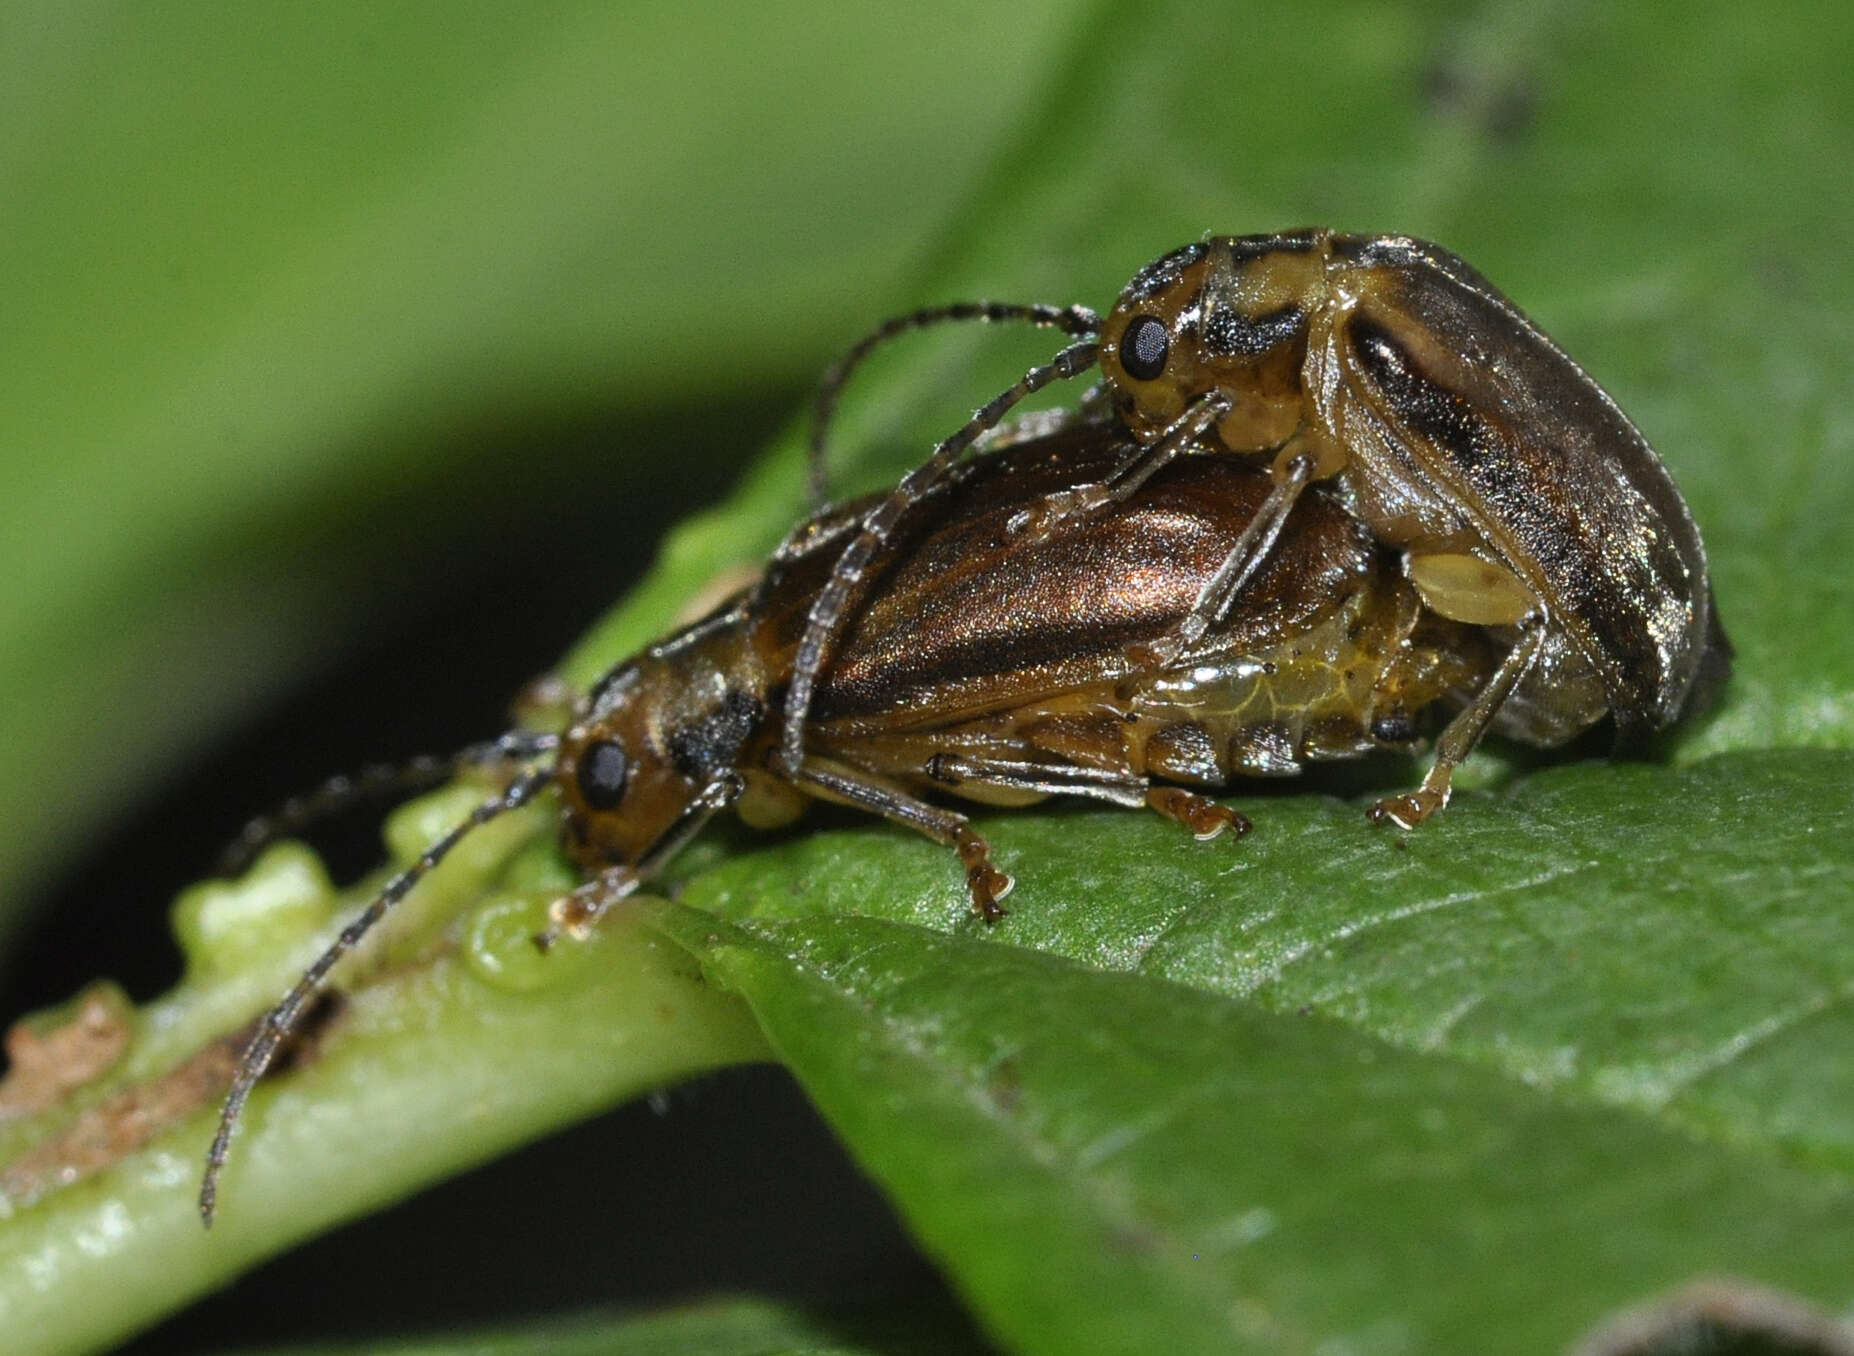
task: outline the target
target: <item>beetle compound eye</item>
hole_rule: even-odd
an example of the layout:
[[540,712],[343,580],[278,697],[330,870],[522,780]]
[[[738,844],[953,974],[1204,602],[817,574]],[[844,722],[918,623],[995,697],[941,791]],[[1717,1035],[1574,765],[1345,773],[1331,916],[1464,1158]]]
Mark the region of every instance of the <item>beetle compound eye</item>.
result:
[[1147,381],[1155,379],[1164,372],[1169,352],[1169,335],[1164,323],[1154,316],[1142,315],[1130,322],[1123,334],[1119,348],[1120,363],[1127,373],[1136,380]]
[[582,797],[591,809],[599,811],[613,809],[622,799],[629,769],[627,754],[617,741],[605,740],[590,744],[582,754],[577,767],[577,785]]

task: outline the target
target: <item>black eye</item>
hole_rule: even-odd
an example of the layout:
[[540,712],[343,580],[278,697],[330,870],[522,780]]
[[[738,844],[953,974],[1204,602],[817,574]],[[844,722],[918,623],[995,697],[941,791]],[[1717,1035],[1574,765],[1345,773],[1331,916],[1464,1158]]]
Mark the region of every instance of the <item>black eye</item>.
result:
[[605,740],[589,744],[580,756],[576,773],[577,786],[586,804],[596,812],[615,808],[622,798],[628,774],[628,759],[622,746],[617,741]]
[[1151,315],[1142,315],[1131,321],[1123,333],[1119,348],[1120,362],[1129,376],[1141,381],[1151,380],[1161,375],[1165,368],[1169,350],[1169,334],[1163,322]]

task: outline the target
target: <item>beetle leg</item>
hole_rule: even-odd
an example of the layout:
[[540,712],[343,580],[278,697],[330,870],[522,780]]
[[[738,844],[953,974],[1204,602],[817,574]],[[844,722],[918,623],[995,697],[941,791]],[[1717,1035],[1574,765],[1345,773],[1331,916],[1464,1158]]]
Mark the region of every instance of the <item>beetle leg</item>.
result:
[[1194,647],[1225,615],[1230,606],[1269,555],[1302,491],[1312,479],[1317,464],[1312,453],[1302,453],[1288,460],[1266,499],[1228,552],[1223,562],[1202,588],[1193,608],[1169,636],[1144,648],[1144,658],[1158,664],[1167,664]]
[[544,954],[550,951],[563,933],[583,942],[606,912],[636,891],[641,883],[638,871],[626,865],[614,865],[598,873],[549,906],[549,926],[531,938],[535,948]]
[[1135,773],[1076,765],[1056,766],[1023,760],[984,758],[942,752],[928,758],[925,769],[928,778],[952,788],[970,783],[1044,795],[1081,795],[1129,807],[1137,807],[1147,803],[1148,779]]
[[1130,807],[1144,806],[1188,828],[1200,840],[1206,841],[1231,828],[1239,838],[1253,828],[1247,817],[1198,794],[1173,786],[1152,786],[1147,778],[1131,772],[1081,766],[1054,767],[1030,762],[938,754],[927,761],[927,775],[952,787],[972,783],[1028,792],[1087,796]]
[[651,879],[692,840],[716,813],[738,801],[745,792],[747,782],[737,773],[727,770],[691,798],[678,817],[635,864],[614,864],[549,907],[550,926],[532,939],[539,950],[547,952],[563,931],[582,941],[610,908],[634,893],[644,883]]
[[1137,445],[1131,455],[1103,481],[1082,485],[1045,496],[1036,505],[1013,514],[1006,527],[1013,534],[1038,539],[1076,518],[1084,518],[1131,496],[1156,473],[1193,446],[1229,409],[1228,397],[1213,391],[1198,398],[1149,445]]
[[971,828],[967,816],[933,807],[865,773],[807,757],[793,780],[802,786],[826,797],[863,808],[920,832],[956,851],[964,868],[973,912],[987,923],[994,923],[1006,913],[999,902],[1009,894],[1015,882],[991,863],[989,844]]
[[1150,809],[1188,828],[1199,841],[1208,841],[1217,837],[1228,828],[1237,839],[1247,835],[1253,828],[1252,821],[1245,815],[1199,794],[1177,787],[1156,785],[1147,792],[1145,802]]
[[1374,824],[1389,821],[1408,831],[1449,802],[1453,770],[1473,751],[1500,708],[1539,657],[1549,630],[1544,618],[1535,616],[1522,630],[1522,636],[1475,698],[1449,722],[1437,741],[1435,762],[1417,790],[1379,799],[1369,809],[1368,816]]

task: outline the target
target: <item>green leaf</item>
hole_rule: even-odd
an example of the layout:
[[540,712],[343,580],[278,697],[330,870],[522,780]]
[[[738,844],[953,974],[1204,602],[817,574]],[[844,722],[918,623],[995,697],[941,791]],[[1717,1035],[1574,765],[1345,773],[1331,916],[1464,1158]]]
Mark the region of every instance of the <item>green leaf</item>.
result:
[[[1179,1350],[1548,1351],[1563,1346],[1612,1307],[1706,1273],[1748,1276],[1841,1308],[1854,1300],[1854,1088],[1846,1063],[1854,982],[1854,755],[1724,755],[1680,771],[1588,765],[1534,775],[1508,795],[1470,794],[1442,821],[1406,838],[1372,830],[1356,806],[1307,796],[1246,803],[1259,827],[1243,844],[1196,844],[1171,825],[1109,813],[995,821],[990,827],[1021,882],[1009,917],[990,931],[967,918],[963,884],[944,852],[870,847],[867,834],[818,834],[701,874],[665,927],[753,1006],[775,1047],[1010,1347],[1027,1351],[1140,1351],[1160,1332]],[[1803,821],[1792,808],[1840,794],[1833,811]]]
[[[1772,1280],[1838,1309],[1851,1301],[1844,1205],[1854,1154],[1854,1084],[1846,1074],[1854,975],[1854,854],[1848,847],[1854,735],[1854,593],[1840,547],[1854,502],[1853,428],[1829,411],[1854,369],[1854,273],[1816,229],[1850,210],[1848,90],[1829,71],[1818,31],[1719,11],[1668,17],[1643,7],[1545,33],[1508,7],[1446,29],[1412,10],[1247,14],[1222,33],[1198,9],[1111,19],[986,212],[1066,243],[1007,263],[1011,242],[991,235],[955,252],[944,296],[976,290],[1001,266],[1023,281],[1009,294],[1106,300],[1132,264],[1198,232],[1312,221],[1431,235],[1466,253],[1576,352],[1662,447],[1705,528],[1739,665],[1724,706],[1657,766],[1588,764],[1502,781],[1409,838],[1372,833],[1356,806],[1298,793],[1238,800],[1260,826],[1240,847],[1199,848],[1166,825],[1115,814],[1034,813],[982,821],[1020,883],[1011,917],[988,937],[944,945],[918,928],[974,932],[949,854],[888,828],[814,834],[690,873],[683,901],[754,925],[675,924],[752,1003],[780,1051],[1000,1336],[1026,1350],[1113,1349],[1120,1305],[1157,1331],[1198,1312],[1200,1349],[1224,1349],[1232,1311],[1280,1319],[1249,1334],[1264,1350],[1344,1340],[1359,1350],[1553,1350],[1620,1303],[1719,1267]],[[1317,1085],[1330,1097],[1262,1143],[1266,1162],[1293,1164],[1269,1209],[1294,1223],[1292,1241],[1248,1255],[1193,1310],[1191,1272],[1118,1247],[1101,1198],[1159,1233],[1237,1219],[1259,1191],[1248,1158],[1184,1161],[1177,1142],[1092,1174],[1090,1153],[1205,1097],[1218,1146],[1256,1142],[1236,1125]],[[1386,1184],[1401,1207],[1322,1235],[1300,1195],[1383,1168],[1368,1156],[1350,1178],[1317,1144],[1328,1115],[1390,1147],[1440,1105],[1443,1124],[1521,1121],[1511,1138],[1470,1136]],[[934,353],[869,381],[861,430],[879,452],[950,385],[992,390]],[[1242,1072],[1187,1054],[1221,1022],[1300,1053],[1271,1083],[1228,1090]],[[1049,1059],[1021,1117],[996,1114],[990,1063],[1020,1042]],[[751,496],[683,538],[760,542],[775,529]],[[1336,1075],[1361,1049],[1397,1072],[1405,1099]],[[1409,96],[1426,66],[1465,86],[1424,119]],[[1303,1011],[1352,1027],[1317,1051],[1283,1034]],[[1532,106],[1524,136],[1506,141],[1488,120],[1509,95]],[[1021,1129],[1055,1105],[1071,1119],[1045,1140]],[[1231,53],[1184,80],[1180,51]],[[615,655],[596,634],[580,672]],[[1050,133],[1084,115],[1099,138]],[[1509,1153],[1514,1193],[1491,1167]]]
[[[1056,43],[970,29],[934,116],[830,117],[828,141],[775,77],[666,134],[559,112],[560,90],[638,90],[671,45],[613,43],[602,10],[579,27],[441,25],[475,51],[444,102],[408,85],[410,171],[319,217],[280,205],[216,304],[135,255],[68,309],[53,290],[18,305],[22,352],[64,355],[18,396],[5,444],[47,449],[7,501],[35,527],[0,538],[56,577],[6,634],[16,764],[52,770],[6,818],[30,849],[98,794],[97,754],[146,759],[165,720],[120,697],[182,623],[215,637],[213,591],[167,593],[277,520],[303,485],[359,485],[386,461],[432,457],[444,430],[505,398],[566,402],[594,370],[636,400],[707,402],[799,370],[887,310],[969,294],[1106,303],[1136,266],[1205,230],[1245,232],[1311,222],[1437,238],[1490,275],[1612,391],[1664,454],[1704,529],[1739,663],[1722,708],[1655,765],[1578,764],[1525,775],[1482,755],[1484,786],[1408,838],[1367,828],[1359,808],[1298,786],[1238,796],[1259,827],[1243,844],[1198,845],[1141,816],[1048,810],[980,819],[1020,883],[1009,919],[986,934],[968,920],[950,855],[884,826],[844,823],[772,841],[715,833],[680,865],[685,906],[665,923],[739,994],[992,1331],[1021,1350],[1105,1350],[1140,1317],[1180,1348],[1526,1351],[1560,1348],[1612,1306],[1722,1267],[1845,1309],[1854,1094],[1847,1072],[1854,758],[1854,579],[1844,562],[1853,502],[1854,275],[1837,225],[1854,219],[1854,90],[1843,70],[1854,20],[1836,10],[1337,4],[1286,7],[1110,6],[1079,14],[1053,88],[1023,80],[1011,144],[969,152],[955,116],[996,133],[1007,105],[972,101]],[[287,1191],[238,1251],[204,1263],[180,1235],[203,1116],[149,1147],[167,1177],[95,1177],[24,1209],[0,1229],[15,1258],[81,1258],[109,1200],[152,1241],[108,1320],[118,1332],[343,1211],[410,1190],[448,1164],[389,1146],[355,1147],[366,1187],[333,1209]],[[845,409],[842,476],[853,489],[882,485],[1048,345],[947,335],[875,364]],[[800,457],[786,439],[725,505],[672,533],[660,567],[564,664],[581,683],[655,633],[721,567],[760,558],[801,505]],[[350,1114],[331,1069],[420,1067],[358,1022],[272,1094],[326,1120]],[[80,359],[42,341],[61,324],[102,333],[99,307],[139,277],[166,303],[129,354]],[[221,978],[186,1031],[224,1030],[251,1011],[300,938]],[[141,107],[147,71],[184,70],[198,34],[124,32],[107,48],[145,80],[90,79]],[[313,1144],[267,1160],[274,1110],[243,1139],[245,1196],[326,1175]],[[547,988],[505,1000],[591,1070],[606,1040]],[[9,276],[34,274],[85,200],[79,193],[6,242]],[[689,182],[789,187],[785,212],[729,212]],[[750,29],[703,73],[731,92],[777,44]],[[904,63],[875,21],[848,69],[877,87]],[[96,1282],[79,1267],[30,1296],[75,1324]],[[45,163],[103,184],[147,158],[126,138],[121,166],[47,148]],[[953,165],[985,177],[970,195],[895,197]],[[750,1053],[745,1038],[678,1053],[652,1077]],[[660,236],[689,248],[680,269],[612,244]],[[580,166],[622,148],[647,164],[604,185]],[[638,355],[637,318],[675,312],[661,351]],[[447,1010],[462,1035],[488,981],[474,973]],[[198,234],[180,193],[152,242]],[[148,447],[153,470],[110,480],[115,450]],[[294,28],[263,49],[329,67]],[[503,876],[489,865],[451,903],[470,911]],[[578,1104],[624,1095],[645,1076],[622,1068]],[[305,197],[353,182],[332,152]],[[890,275],[924,237],[937,248],[907,284]],[[410,79],[388,43],[372,92]],[[36,436],[64,405],[84,414],[76,433]],[[339,244],[386,226],[356,271]],[[481,1142],[510,1142],[569,1112],[555,1109]],[[275,597],[293,652],[314,643]],[[396,1012],[392,979],[356,991]],[[740,139],[740,127],[777,129],[772,151]],[[490,93],[478,121],[441,117]]]
[[[702,983],[687,958],[626,919],[542,962],[529,939],[545,925],[548,903],[567,887],[550,847],[527,849],[543,819],[511,817],[472,836],[335,975],[347,996],[288,1077],[270,1079],[254,1093],[221,1184],[218,1222],[207,1232],[194,1208],[206,1144],[248,1016],[280,994],[381,882],[376,878],[338,897],[304,850],[287,844],[268,852],[242,882],[203,885],[176,906],[177,928],[188,951],[188,974],[173,992],[129,1017],[129,1045],[107,1072],[25,1119],[0,1120],[0,1331],[33,1334],[33,1351],[86,1350],[108,1345],[294,1243],[619,1102],[711,1068],[764,1057],[763,1040],[743,1009]],[[461,788],[410,805],[394,819],[403,865],[482,794]]]
[[671,917],[667,929],[705,957],[710,973],[748,995],[786,1058],[1010,1348],[1027,1352],[1257,1351],[1554,1351],[1620,1303],[1702,1273],[1745,1274],[1842,1304],[1853,1298],[1854,1190],[1752,1153],[1703,1146],[1630,1115],[1572,1106],[1466,1063],[1403,1052],[1322,1017],[1278,1013],[1142,976],[1114,975],[1037,952],[859,917],[731,927],[691,910]]
[[[1235,799],[1258,823],[1249,839],[1201,845],[1160,820],[1101,812],[989,820],[1000,863],[1020,880],[995,939],[1253,1001],[1280,1012],[1322,1012],[1399,1045],[1485,1064],[1541,1091],[1616,1104],[1732,1141],[1768,1141],[1821,1166],[1854,1173],[1854,1082],[1840,1052],[1854,1028],[1854,804],[1854,755],[1827,750],[1721,755],[1682,769],[1591,763],[1536,773],[1505,793],[1464,793],[1444,817],[1407,836],[1369,827],[1358,805],[1311,795]],[[863,832],[814,833],[702,872],[682,900],[732,917],[804,918],[860,913],[941,929],[969,927],[963,879],[946,852],[896,834],[878,849]],[[1799,1105],[1769,1100],[1786,1087]]]

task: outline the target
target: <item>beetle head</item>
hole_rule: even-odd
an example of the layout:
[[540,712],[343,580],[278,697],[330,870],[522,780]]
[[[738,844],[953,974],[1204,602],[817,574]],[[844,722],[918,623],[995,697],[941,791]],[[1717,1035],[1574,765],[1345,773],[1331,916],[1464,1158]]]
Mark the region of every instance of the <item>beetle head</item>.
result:
[[1301,370],[1307,347],[1309,317],[1325,295],[1323,233],[1311,231],[1264,237],[1218,237],[1184,247],[1145,267],[1127,286],[1101,329],[1101,365],[1124,423],[1143,441],[1153,441],[1196,400],[1219,394],[1231,408],[1216,426],[1222,441],[1234,451],[1265,451],[1279,447],[1300,425],[1303,410]]
[[664,850],[679,842],[692,814],[708,815],[716,806],[718,785],[736,785],[744,748],[762,725],[765,705],[744,638],[730,629],[687,644],[658,648],[613,670],[595,687],[582,717],[561,738],[556,774],[566,810],[568,846],[589,869],[618,864],[649,867]]

